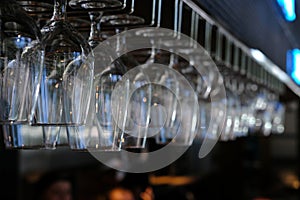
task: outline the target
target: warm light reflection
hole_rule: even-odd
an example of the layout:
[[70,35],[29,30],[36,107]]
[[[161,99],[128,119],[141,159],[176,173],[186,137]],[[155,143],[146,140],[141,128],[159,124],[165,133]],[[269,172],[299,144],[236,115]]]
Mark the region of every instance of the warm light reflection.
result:
[[187,176],[150,176],[149,180],[152,185],[165,185],[165,184],[177,186],[181,185],[185,185],[193,183],[196,179],[195,177]]
[[282,181],[285,185],[294,189],[299,189],[300,187],[300,182],[298,178],[297,174],[291,171],[285,171],[281,173],[281,177]]

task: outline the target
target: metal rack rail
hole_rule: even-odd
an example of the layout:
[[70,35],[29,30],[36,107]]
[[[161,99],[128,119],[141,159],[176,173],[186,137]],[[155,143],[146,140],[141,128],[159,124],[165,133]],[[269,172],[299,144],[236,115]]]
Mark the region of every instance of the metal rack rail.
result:
[[[300,96],[300,89],[290,77],[280,67],[275,64],[258,49],[251,49],[236,38],[219,23],[210,16],[193,1],[191,0],[182,0],[182,2],[198,15],[198,17],[204,25],[205,30],[198,30],[204,32],[205,36],[204,43],[200,43],[210,54],[216,63],[225,65],[232,70],[244,77],[268,88],[275,92],[282,94],[284,91],[284,85],[291,89],[296,95]],[[195,21],[196,25],[200,22]]]
[[[282,94],[286,86],[298,96],[300,96],[300,88],[283,70],[257,49],[251,49],[240,41],[202,9],[195,1],[191,0],[170,1],[160,0],[149,1],[133,0],[124,0],[125,6],[122,12],[133,13],[147,19],[145,23],[138,26],[156,26],[158,18],[163,16],[165,11],[163,6],[161,9],[162,4],[166,4],[176,7],[181,11],[178,16],[177,22],[182,24],[173,24],[171,27],[175,29],[182,25],[184,29],[188,31],[187,35],[199,42],[209,53],[217,64],[222,64],[244,77],[277,93]],[[52,1],[44,0],[43,2],[18,0],[21,5],[33,16],[40,17],[44,15],[51,15],[52,9],[50,6]],[[82,31],[89,31],[88,17],[86,9],[80,8],[68,7],[68,16],[72,19],[78,18],[77,21],[81,19],[81,27],[77,27]],[[174,13],[170,12],[168,17],[171,18]],[[103,29],[111,28],[104,24]],[[188,19],[182,15],[190,16]],[[142,11],[146,9],[150,12]],[[185,15],[183,12],[189,12]],[[163,21],[161,23],[163,28]],[[165,23],[171,23],[169,21]]]

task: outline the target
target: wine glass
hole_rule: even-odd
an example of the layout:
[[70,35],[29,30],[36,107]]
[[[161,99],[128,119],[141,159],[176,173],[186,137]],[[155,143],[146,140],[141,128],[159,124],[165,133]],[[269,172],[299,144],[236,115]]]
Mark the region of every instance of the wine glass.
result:
[[274,102],[275,106],[275,109],[272,121],[273,126],[272,127],[272,133],[275,134],[282,134],[284,132],[285,128],[285,115],[286,109],[284,104],[278,101],[276,101]]
[[42,45],[35,49],[33,54],[42,54],[43,64],[41,67],[33,58],[31,70],[32,78],[31,83],[34,93],[34,99],[31,103],[30,124],[35,125],[59,126],[72,125],[72,126],[85,124],[87,116],[87,108],[89,106],[92,89],[93,77],[93,53],[88,43],[66,20],[66,0],[54,0],[54,10],[53,15],[49,23],[42,28]]
[[[193,140],[195,131],[195,121],[197,110],[196,96],[194,95],[193,91],[188,82],[184,79],[174,70],[162,65],[145,64],[140,67],[135,68],[129,71],[123,76],[121,81],[117,83],[116,87],[113,93],[113,105],[121,105],[119,110],[113,109],[115,117],[118,112],[124,122],[119,125],[126,124],[126,132],[137,138],[152,137],[158,135],[163,136],[166,131],[168,135],[171,131],[174,136],[170,142],[175,145],[190,145]],[[129,88],[129,95],[123,92],[125,87]],[[177,105],[174,112],[174,101],[180,101],[175,105]],[[157,82],[157,77],[161,77],[161,82]],[[178,82],[180,84],[171,84]]]
[[264,111],[260,113],[259,117],[262,123],[261,124],[260,130],[261,132],[264,136],[268,136],[272,133],[273,127],[273,119],[275,112],[276,107],[277,97],[273,92],[269,91],[267,91],[266,93],[265,91],[266,97],[266,105],[265,109],[261,110]]
[[[153,80],[153,83],[157,83],[157,85],[154,84],[144,87],[145,93],[150,95],[149,100],[150,110],[149,108],[147,114],[150,118],[152,122],[146,126],[150,126],[150,131],[147,130],[146,136],[151,137],[156,132],[155,139],[157,144],[166,144],[170,142],[180,144],[179,139],[181,137],[190,134],[179,134],[176,142],[174,137],[182,130],[180,126],[181,108],[178,102],[179,83],[177,79],[176,75],[172,69],[178,62],[177,55],[172,52],[161,51],[160,47],[164,40],[167,39],[173,38],[173,32],[159,31],[161,20],[161,1],[158,1],[158,8],[156,20],[156,28],[144,28],[136,31],[136,36],[148,39],[151,45],[150,56],[148,51],[142,53],[149,55],[147,60],[144,62],[144,66],[136,76],[139,77],[144,77],[145,81]],[[144,71],[150,69],[160,62],[165,64],[162,58],[169,59],[168,68],[160,74],[158,73],[153,73],[150,78]],[[164,94],[170,94],[163,98],[159,98],[156,96]],[[184,145],[188,144],[190,140],[182,142]],[[148,93],[147,90],[153,91]],[[186,86],[184,83],[182,87]]]
[[[141,148],[145,147],[145,137],[140,137],[142,133],[140,131],[129,128],[132,122],[128,117],[126,122],[122,128],[118,127],[117,125],[121,119],[118,118],[118,114],[114,120],[112,114],[111,96],[116,84],[127,71],[127,67],[123,61],[135,61],[134,58],[127,54],[123,55],[118,54],[119,51],[126,51],[126,35],[120,36],[122,30],[127,30],[127,27],[119,27],[119,25],[133,25],[144,22],[141,18],[129,15],[113,15],[103,16],[103,12],[95,16],[94,12],[90,12],[91,25],[91,33],[89,38],[90,44],[96,47],[103,39],[99,26],[105,23],[105,25],[109,24],[113,26],[116,34],[116,43],[110,45],[116,46],[116,52],[117,59],[112,61],[113,63],[108,66],[104,71],[98,70],[95,74],[95,86],[98,98],[100,99],[96,100],[97,105],[95,119],[100,128],[98,128],[100,138],[104,134],[115,141],[110,143],[118,145],[118,149],[125,148]],[[142,112],[143,107],[142,105],[138,108]],[[94,23],[92,19],[97,19],[97,23]],[[101,139],[107,142],[107,139],[103,138]],[[138,133],[139,137],[133,135]],[[114,104],[114,106],[119,106],[119,104]],[[93,29],[93,25],[97,27]],[[106,96],[106,98],[102,97]],[[106,125],[103,124],[110,124]]]
[[239,134],[240,128],[240,116],[241,108],[240,101],[237,94],[236,87],[236,81],[231,75],[227,75],[225,78],[225,82],[227,99],[227,106],[226,121],[224,129],[224,131],[221,135],[220,140],[223,141],[233,140],[236,139],[237,135]]
[[[96,150],[99,151],[120,151],[121,131],[116,125],[111,113],[111,94],[114,88],[115,84],[119,81],[126,70],[126,67],[120,59],[114,60],[109,55],[113,54],[106,54],[102,51],[95,51],[95,71],[93,89],[91,102],[89,110],[89,123],[84,126],[78,127],[67,126],[69,145],[72,150],[79,150],[83,151],[87,150],[92,151]],[[88,40],[91,47],[96,48],[103,40],[100,29],[100,21],[103,14],[102,12],[95,12],[89,12],[89,14],[91,21],[90,35]],[[102,65],[97,65],[98,62]]]
[[[115,84],[119,80],[126,70],[125,66],[120,59],[115,60],[115,61],[108,57],[106,61],[104,61],[106,55],[101,55],[101,52],[95,51],[96,63],[107,63],[106,69],[104,69],[96,65],[95,67],[94,86],[92,103],[90,109],[91,123],[84,127],[79,128],[77,127],[67,127],[70,146],[72,150],[100,150],[111,151],[120,150],[120,141],[125,141],[120,139],[121,132],[115,124],[115,122],[112,117],[111,110],[111,94]],[[96,8],[101,10],[95,11],[88,11],[91,22],[90,36],[88,40],[91,47],[96,48],[98,44],[104,40],[101,33],[102,18],[105,11],[101,8],[108,8],[115,9],[111,4],[105,4],[105,1],[101,1],[101,6],[93,1],[73,1],[71,6],[78,5],[87,10],[92,10]]]
[[39,41],[41,37],[41,34],[35,22],[22,8],[16,1],[9,1],[5,0],[0,2],[1,37],[0,40],[2,47],[0,53],[0,65],[1,69],[0,82],[0,87],[1,91],[0,96],[0,108],[1,112],[0,119],[0,123],[8,124],[13,123],[21,123],[26,122],[27,118],[25,111],[25,91],[28,80],[28,68],[24,65],[24,61],[22,55],[28,45],[33,41]]
[[[156,136],[156,141],[161,144],[165,144],[169,142],[179,145],[189,145],[194,135],[194,124],[191,122],[195,122],[193,112],[197,112],[197,109],[190,110],[189,108],[198,108],[191,102],[179,102],[179,99],[184,99],[188,101],[188,99],[193,97],[193,92],[189,93],[192,89],[186,79],[180,73],[175,70],[178,63],[178,57],[173,53],[169,54],[162,51],[158,51],[160,43],[155,39],[173,38],[173,32],[166,32],[166,30],[158,32],[156,28],[139,29],[131,39],[136,39],[138,42],[140,37],[144,38],[149,41],[148,45],[151,50],[150,55],[143,65],[132,71],[127,72],[124,76],[125,79],[133,82],[131,88],[136,89],[132,95],[132,99],[128,101],[138,110],[134,110],[131,118],[134,123],[138,127],[149,137]],[[161,66],[159,63],[161,62],[165,64],[164,58],[168,58],[168,65]],[[189,94],[189,98],[180,96],[182,95],[182,90],[186,90],[186,95]],[[140,105],[144,105],[144,112],[141,118]],[[141,121],[135,119],[145,119]],[[188,104],[190,107],[184,107]]]
[[[94,78],[93,94],[89,111],[89,118],[88,123],[84,126],[75,127],[69,126],[67,127],[68,135],[69,145],[72,150],[107,151],[120,151],[121,136],[122,132],[120,130],[116,125],[112,115],[111,100],[111,96],[115,85],[121,78],[124,73],[122,69],[124,67],[117,62],[114,62],[108,65],[106,69],[101,72],[97,73],[97,67],[96,70],[96,74]],[[95,61],[103,61],[103,56]],[[96,52],[95,56],[96,55],[100,56]]]
[[247,88],[247,84],[243,78],[239,77],[237,79],[238,83],[239,81],[238,86],[239,87],[235,92],[237,93],[237,97],[240,104],[239,110],[238,110],[240,118],[239,125],[239,130],[236,134],[237,137],[244,137],[248,135],[250,122],[251,118],[253,115],[253,111],[251,108],[251,103],[250,103],[252,99],[251,94],[248,90],[250,90]]
[[28,94],[29,120],[30,125],[38,126],[42,126],[43,140],[43,147],[47,149],[55,149],[59,139],[59,134],[62,126],[71,125],[77,125],[84,124],[86,120],[87,114],[85,107],[89,106],[91,91],[89,85],[92,85],[93,69],[93,58],[92,51],[87,42],[69,23],[65,21],[66,5],[66,1],[54,1],[54,10],[53,15],[49,23],[42,27],[42,39],[41,43],[32,43],[31,45],[23,55],[25,64],[30,69],[29,78],[29,86],[28,91],[32,91]]
[[[188,62],[184,62],[178,67],[178,71],[188,80],[193,87],[198,96],[198,100],[200,108],[199,117],[199,138],[202,139],[207,138],[213,140],[217,140],[221,134],[223,128],[224,110],[224,106],[226,106],[226,103],[222,97],[218,96],[223,87],[223,78],[216,68],[214,63],[208,54],[205,50],[198,47],[193,40],[183,40],[178,36],[172,40],[163,41],[161,45],[170,48],[174,51],[187,58]],[[212,118],[215,121],[211,121]]]
[[0,61],[1,71],[1,81],[0,85],[1,89],[1,108],[0,123],[4,123],[1,127],[3,133],[5,145],[6,148],[21,148],[30,149],[41,148],[44,146],[43,137],[43,132],[42,127],[32,127],[27,124],[28,116],[28,103],[30,99],[28,98],[32,92],[29,88],[28,84],[30,81],[29,70],[30,66],[27,65],[27,56],[29,54],[31,47],[40,44],[41,37],[41,33],[36,23],[35,22],[16,1],[9,1],[5,0],[0,2],[1,36],[1,49]]

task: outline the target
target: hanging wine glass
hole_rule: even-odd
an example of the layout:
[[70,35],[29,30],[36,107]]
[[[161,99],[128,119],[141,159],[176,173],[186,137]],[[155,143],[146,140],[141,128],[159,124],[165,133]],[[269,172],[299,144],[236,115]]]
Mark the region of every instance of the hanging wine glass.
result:
[[251,121],[250,132],[251,134],[255,134],[259,133],[262,129],[264,125],[264,113],[266,112],[268,105],[268,91],[264,88],[259,88],[257,91],[253,101],[251,105],[251,107],[253,111],[253,117]]
[[120,149],[121,136],[122,132],[116,125],[112,115],[111,100],[111,95],[115,85],[121,78],[124,73],[118,62],[114,62],[104,70],[100,73],[96,73],[94,79],[93,94],[89,111],[89,123],[84,126],[75,127],[69,126],[67,128],[68,135],[69,145],[72,150],[85,150],[112,151],[119,151]]
[[237,77],[238,84],[238,88],[236,88],[237,99],[239,107],[237,107],[237,115],[241,116],[240,117],[239,122],[238,132],[234,133],[236,134],[236,137],[244,137],[248,135],[249,127],[249,119],[251,115],[252,114],[250,108],[249,110],[249,105],[245,98],[247,98],[246,89],[246,83],[239,77]]
[[[184,78],[177,72],[173,69],[177,62],[177,57],[173,54],[162,53],[168,58],[169,67],[163,65],[158,66],[162,60],[157,60],[158,53],[156,50],[159,43],[155,41],[158,35],[168,37],[166,32],[157,33],[156,29],[139,29],[131,39],[139,40],[139,36],[149,41],[151,54],[144,64],[127,72],[122,79],[117,91],[122,90],[122,82],[124,86],[127,79],[129,83],[129,88],[134,91],[130,97],[123,102],[128,108],[121,106],[124,110],[120,111],[121,115],[128,115],[124,119],[132,122],[131,132],[127,132],[131,135],[136,135],[136,138],[151,137],[155,136],[156,141],[160,144],[166,144],[170,142],[174,145],[189,145],[194,138],[195,130],[194,124],[196,116],[194,114],[198,112],[193,98],[193,92],[189,93],[191,91],[190,86]],[[187,91],[183,95],[182,91]],[[128,126],[127,130],[130,130]]]
[[[67,127],[69,145],[72,150],[81,150],[114,151],[120,150],[121,132],[116,126],[111,113],[111,94],[114,88],[114,85],[119,81],[126,70],[126,68],[122,62],[118,59],[114,61],[113,59],[106,55],[102,54],[98,51],[95,51],[95,72],[91,104],[89,111],[89,122],[86,126],[78,127]],[[96,48],[103,39],[100,32],[100,21],[103,14],[102,12],[93,12],[89,12],[91,23],[90,35],[88,40],[91,47]],[[97,63],[103,64],[104,63],[108,63],[105,69],[102,67],[97,65]]]
[[[91,105],[90,114],[92,123],[87,125],[87,127],[80,130],[68,126],[69,138],[71,145],[71,149],[78,150],[96,150],[115,151],[121,150],[121,148],[139,148],[144,147],[144,143],[142,139],[133,137],[127,133],[130,131],[125,127],[120,128],[116,124],[122,119],[114,119],[112,115],[111,95],[116,83],[120,80],[127,70],[123,62],[129,55],[118,55],[119,47],[126,48],[126,40],[125,36],[122,37],[117,35],[116,40],[112,40],[117,43],[108,44],[116,47],[117,51],[103,55],[103,51],[95,51],[95,63],[99,63],[99,66],[95,65],[94,92],[95,96]],[[89,40],[90,45],[97,49],[98,44],[104,40],[101,33],[100,27],[102,12],[94,12],[89,12],[91,23],[91,28]],[[111,55],[116,53],[117,60],[115,60],[111,57],[106,55]],[[102,67],[104,62],[108,66]],[[119,29],[114,30],[118,33]],[[114,104],[114,106],[118,106],[118,104]]]
[[0,54],[0,65],[1,69],[0,82],[0,87],[1,91],[0,96],[0,108],[1,112],[0,119],[0,123],[22,122],[26,122],[27,118],[25,110],[25,98],[26,86],[28,82],[28,68],[23,63],[22,55],[28,45],[34,40],[39,41],[41,34],[35,22],[20,6],[16,1],[11,1],[5,0],[0,2],[0,17],[1,29],[0,27],[1,34],[0,39],[1,45]]
[[268,136],[272,133],[273,127],[273,117],[275,113],[276,106],[275,102],[277,101],[277,98],[275,94],[269,91],[269,92],[265,94],[267,94],[266,98],[266,104],[267,104],[265,109],[262,114],[261,118],[262,122],[261,126],[260,131],[264,136]]
[[[112,115],[111,98],[112,93],[116,84],[127,71],[126,67],[123,62],[123,60],[130,57],[129,55],[119,55],[120,48],[126,48],[126,36],[122,37],[118,35],[122,29],[114,25],[114,29],[116,34],[116,44],[110,44],[116,46],[117,50],[116,53],[118,58],[115,60],[111,60],[111,64],[102,71],[95,66],[95,75],[94,88],[96,93],[95,108],[92,112],[96,110],[93,128],[98,131],[99,140],[100,144],[98,145],[100,150],[119,150],[122,148],[141,148],[145,147],[145,137],[135,137],[128,133],[133,130],[128,130],[126,126],[121,128],[117,125],[121,119],[118,118],[114,119]],[[140,22],[133,15],[125,18],[120,15],[103,16],[104,12],[89,12],[91,23],[91,31],[89,39],[90,44],[94,49],[101,42],[104,40],[100,27],[106,22],[105,26],[114,19],[116,23],[128,23],[125,25],[132,25]],[[126,121],[127,126],[131,121]],[[104,57],[99,55],[95,57]],[[94,54],[98,54],[97,50]],[[114,106],[118,106],[116,103]]]
[[[9,122],[9,124],[4,124],[1,128],[3,132],[4,140],[6,148],[22,148],[29,149],[44,148],[44,140],[42,127],[32,127],[27,124],[28,116],[28,106],[32,92],[33,92],[28,84],[32,78],[29,72],[31,65],[28,65],[28,56],[30,56],[34,47],[40,45],[41,33],[36,23],[20,6],[16,1],[7,1],[5,0],[0,2],[1,34],[1,53],[0,58],[1,62],[1,120],[0,118],[1,123],[5,123]],[[42,59],[36,59],[38,65]]]
[[[225,106],[222,98],[217,101],[215,99],[212,103],[211,99],[215,97],[222,88],[223,81],[223,77],[219,73],[213,66],[215,65],[206,51],[195,47],[195,41],[191,40],[192,41],[181,40],[178,36],[174,40],[162,41],[161,44],[163,46],[167,46],[168,48],[172,48],[174,52],[179,53],[186,56],[189,60],[187,64],[185,63],[177,66],[178,70],[190,83],[193,87],[198,96],[199,103],[200,107],[199,118],[201,140],[206,137],[212,139],[217,139],[220,135],[222,129],[223,109],[216,109],[216,108]],[[211,118],[215,119],[215,121],[212,125]],[[213,105],[215,109],[211,109]]]
[[284,104],[279,101],[275,101],[274,103],[275,105],[275,109],[272,121],[273,126],[272,127],[272,133],[275,134],[282,134],[285,130],[285,115],[286,109]]
[[[160,62],[162,62],[163,58],[169,59],[169,68],[171,69],[175,64],[176,57],[160,50],[160,44],[157,40],[164,40],[164,36],[169,39],[170,35],[165,33],[160,32],[155,29],[149,29],[145,28],[139,30],[135,33],[137,37],[142,37],[148,39],[151,44],[150,54],[148,49],[145,51],[140,51],[134,55],[141,57],[148,56],[148,57],[144,62],[144,67],[137,71],[136,77],[131,77],[135,85],[139,85],[146,81],[147,83],[151,80],[156,83],[165,84],[170,88],[168,88],[153,84],[146,85],[138,89],[139,90],[132,95],[141,96],[140,101],[130,100],[130,103],[139,105],[148,104],[148,106],[144,106],[144,112],[138,109],[133,111],[134,116],[130,116],[134,122],[138,120],[134,118],[144,118],[144,122],[136,123],[141,131],[142,130],[145,137],[151,137],[155,134],[155,139],[158,144],[166,144],[172,140],[179,130],[180,119],[178,122],[178,117],[181,113],[176,97],[178,90],[178,83],[175,79],[174,74],[167,70],[162,73],[151,74],[151,77],[145,72],[154,65]],[[107,18],[107,21],[116,25],[124,23],[126,24],[126,19],[116,21],[117,17],[111,16],[113,17]],[[159,8],[157,20],[157,29],[160,25],[161,0],[158,6]],[[137,18],[136,20],[136,24],[145,23]],[[164,99],[159,96],[163,94],[167,96]],[[151,122],[145,120],[149,118]],[[170,91],[172,87],[173,91],[171,92]],[[139,79],[139,82],[135,81]],[[171,93],[175,92],[175,94]]]
[[[54,10],[53,15],[49,23],[41,29],[43,37],[41,46],[33,52],[37,54],[42,53],[43,62],[41,76],[40,80],[33,77],[31,84],[33,88],[34,94],[37,98],[31,102],[30,124],[39,125],[48,125],[56,126],[69,125],[76,126],[85,124],[87,116],[87,108],[89,106],[92,89],[93,77],[93,59],[92,50],[87,42],[66,20],[66,0],[54,0]],[[36,74],[41,66],[35,65],[30,74]]]
[[226,120],[225,124],[224,131],[221,135],[220,140],[223,141],[233,140],[242,133],[240,129],[241,125],[241,105],[240,100],[238,96],[237,85],[236,79],[233,78],[231,74],[230,74],[225,77],[226,94],[227,98],[227,107]]
[[[113,109],[115,117],[118,112],[124,122],[118,125],[126,124],[125,129],[128,134],[144,141],[143,138],[147,137],[159,136],[158,140],[162,143],[170,142],[174,145],[190,145],[194,138],[196,122],[198,110],[196,98],[188,82],[173,70],[160,65],[151,65],[145,64],[140,67],[132,69],[123,76],[113,93],[113,105],[122,105],[119,110]],[[125,87],[129,88],[129,95],[124,94]],[[161,82],[157,82],[157,77],[161,77]],[[173,137],[165,136],[171,133]],[[178,81],[180,84],[171,84]],[[177,105],[175,109],[173,105]],[[173,101],[179,101],[176,103]]]

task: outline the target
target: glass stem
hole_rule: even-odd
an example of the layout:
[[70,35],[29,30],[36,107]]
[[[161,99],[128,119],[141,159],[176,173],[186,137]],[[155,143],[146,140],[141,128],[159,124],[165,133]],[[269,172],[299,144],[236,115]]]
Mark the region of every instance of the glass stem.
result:
[[[0,57],[4,56],[3,55],[3,48],[2,43],[3,45],[4,34],[3,36],[4,32],[3,34],[1,30],[0,35],[0,43],[1,41],[0,45],[1,43],[0,48]],[[3,30],[4,30],[3,25],[4,27],[4,22],[3,24],[2,19],[0,19],[0,29]],[[1,69],[2,71],[2,67],[1,65]]]
[[156,48],[154,44],[154,42],[152,39],[151,43],[152,45],[151,50],[150,57],[147,62],[148,63],[154,63],[155,62],[155,58],[157,51],[156,53]]
[[66,20],[66,10],[67,0],[54,0],[54,10],[53,15],[51,19],[52,20]]
[[[125,52],[127,52],[126,45],[127,44],[126,41],[126,34],[122,36],[118,35],[122,32],[120,28],[115,28],[115,32],[117,36],[117,45],[116,47],[118,56],[120,56]],[[126,26],[123,31],[127,31],[127,30]]]
[[100,38],[101,26],[101,19],[103,15],[103,12],[89,12],[89,16],[91,21],[91,27],[90,34],[88,39],[89,43],[92,47],[97,46],[95,45],[99,44],[101,37]]

